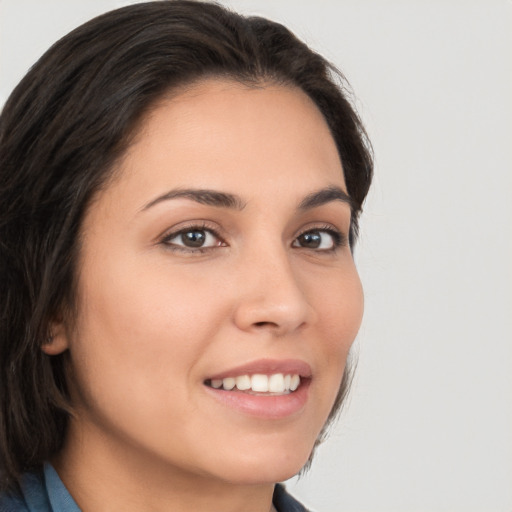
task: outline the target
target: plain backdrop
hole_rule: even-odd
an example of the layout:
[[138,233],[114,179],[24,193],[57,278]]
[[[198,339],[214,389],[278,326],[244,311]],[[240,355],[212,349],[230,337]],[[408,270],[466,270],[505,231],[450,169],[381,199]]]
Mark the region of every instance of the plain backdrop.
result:
[[[512,503],[512,2],[508,0],[225,0],[227,4],[243,12],[263,15],[282,22],[341,68],[355,89],[357,106],[368,128],[376,154],[376,178],[362,219],[362,236],[355,253],[367,296],[365,318],[357,341],[358,369],[349,404],[327,442],[319,450],[311,472],[300,480],[287,483],[290,491],[317,511],[417,512],[511,512]],[[0,0],[0,106],[30,65],[58,38],[93,16],[128,3],[114,0]]]

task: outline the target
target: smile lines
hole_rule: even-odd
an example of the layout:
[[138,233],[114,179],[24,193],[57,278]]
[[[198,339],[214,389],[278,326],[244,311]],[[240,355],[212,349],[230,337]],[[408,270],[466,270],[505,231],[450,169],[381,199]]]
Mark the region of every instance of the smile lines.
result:
[[211,379],[206,381],[205,384],[216,389],[231,390],[236,389],[240,391],[249,391],[261,393],[274,393],[287,394],[294,391],[299,387],[301,380],[299,374],[290,374],[276,373],[271,375],[259,374],[247,375],[242,375],[235,377],[229,377],[221,379]]

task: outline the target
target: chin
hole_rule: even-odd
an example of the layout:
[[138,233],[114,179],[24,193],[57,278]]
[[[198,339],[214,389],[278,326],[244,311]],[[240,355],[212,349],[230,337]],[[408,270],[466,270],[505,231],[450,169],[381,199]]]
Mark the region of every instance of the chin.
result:
[[251,485],[275,483],[289,479],[299,473],[309,460],[312,450],[311,446],[303,450],[264,449],[252,454],[247,454],[243,456],[239,453],[233,455],[235,460],[227,461],[224,458],[224,466],[221,470],[223,474],[222,478],[233,483]]

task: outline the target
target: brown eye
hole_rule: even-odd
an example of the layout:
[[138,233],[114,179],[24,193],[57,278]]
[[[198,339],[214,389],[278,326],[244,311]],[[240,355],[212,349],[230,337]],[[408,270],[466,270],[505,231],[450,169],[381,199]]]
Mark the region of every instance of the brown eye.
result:
[[171,234],[165,237],[163,241],[166,245],[177,248],[188,249],[203,249],[210,248],[222,245],[222,241],[212,230],[198,227],[190,227]]
[[204,230],[192,230],[181,233],[180,237],[182,244],[188,247],[202,247],[206,240],[207,236]]
[[296,239],[293,244],[294,247],[299,247],[317,250],[332,250],[340,245],[342,236],[338,233],[332,230],[310,230],[299,235]]
[[304,247],[316,249],[321,246],[322,240],[322,235],[318,232],[309,232],[301,235],[297,239],[300,245]]

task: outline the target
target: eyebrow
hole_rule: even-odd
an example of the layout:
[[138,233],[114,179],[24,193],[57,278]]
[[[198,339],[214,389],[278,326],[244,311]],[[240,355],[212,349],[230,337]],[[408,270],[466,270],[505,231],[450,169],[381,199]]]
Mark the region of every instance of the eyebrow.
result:
[[178,198],[184,198],[192,200],[198,203],[210,206],[240,210],[245,209],[246,203],[238,196],[233,194],[221,192],[213,190],[203,189],[179,189],[177,190],[173,190],[156,198],[143,207],[143,211],[161,202]]
[[[243,210],[247,204],[239,196],[234,194],[207,189],[176,189],[159,196],[144,206],[141,211],[144,211],[164,201],[180,198],[186,198],[201,204],[217,207],[238,210]],[[337,186],[330,186],[307,195],[300,203],[297,209],[303,211],[312,209],[334,201],[340,201],[353,207],[353,200],[347,193]]]
[[307,210],[315,208],[334,201],[340,201],[350,206],[351,210],[353,209],[354,203],[351,197],[342,189],[336,186],[330,186],[307,195],[301,202],[298,207],[299,210]]

